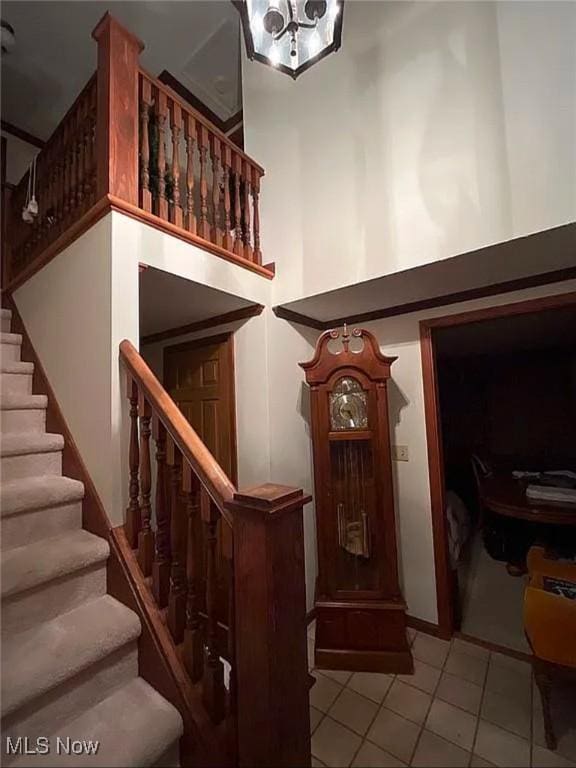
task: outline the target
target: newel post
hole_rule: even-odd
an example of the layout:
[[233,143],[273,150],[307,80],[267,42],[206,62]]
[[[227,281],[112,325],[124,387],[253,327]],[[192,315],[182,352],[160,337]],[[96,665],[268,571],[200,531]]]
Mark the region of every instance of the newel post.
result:
[[234,590],[235,606],[235,652],[237,703],[238,765],[243,766],[310,766],[310,747],[303,525],[302,507],[311,499],[301,490],[269,483],[236,494],[227,506],[233,517]]
[[137,206],[138,200],[139,105],[138,93],[139,75],[139,55],[144,47],[143,43],[107,12],[97,25],[92,34],[98,45],[96,149],[97,199],[109,194]]

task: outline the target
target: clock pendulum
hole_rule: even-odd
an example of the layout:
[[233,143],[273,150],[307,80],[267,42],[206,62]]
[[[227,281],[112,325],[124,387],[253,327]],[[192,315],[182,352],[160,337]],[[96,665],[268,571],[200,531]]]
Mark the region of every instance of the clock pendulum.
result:
[[[345,325],[343,331],[333,330],[320,335],[312,361],[301,363],[311,390],[311,412],[318,550],[318,574],[315,599],[316,622],[315,663],[318,668],[404,673],[413,672],[413,664],[406,633],[405,604],[398,584],[396,538],[387,395],[387,383],[394,358],[382,354],[374,336],[366,330],[356,328],[350,333]],[[351,339],[357,340],[361,349],[351,349]],[[331,349],[339,339],[342,348],[335,352]]]

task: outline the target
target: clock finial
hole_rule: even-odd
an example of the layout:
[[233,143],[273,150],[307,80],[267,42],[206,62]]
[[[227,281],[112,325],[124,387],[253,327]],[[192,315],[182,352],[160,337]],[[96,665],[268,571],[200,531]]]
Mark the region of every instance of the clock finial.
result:
[[350,339],[350,335],[348,331],[347,323],[345,322],[344,321],[343,328],[342,338],[342,342],[344,349],[346,353],[348,350]]

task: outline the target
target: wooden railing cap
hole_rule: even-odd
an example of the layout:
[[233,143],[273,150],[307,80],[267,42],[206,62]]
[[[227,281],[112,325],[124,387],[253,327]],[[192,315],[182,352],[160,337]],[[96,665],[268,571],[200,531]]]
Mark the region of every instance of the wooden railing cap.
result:
[[109,29],[114,28],[124,36],[128,40],[137,47],[139,52],[145,49],[145,44],[135,35],[127,29],[108,11],[107,11],[100,20],[92,32],[92,36],[94,40],[98,41],[103,34]]
[[232,500],[225,505],[231,510],[240,509],[248,509],[261,512],[267,515],[288,511],[301,507],[309,502],[312,497],[299,488],[269,482],[244,490],[235,492]]

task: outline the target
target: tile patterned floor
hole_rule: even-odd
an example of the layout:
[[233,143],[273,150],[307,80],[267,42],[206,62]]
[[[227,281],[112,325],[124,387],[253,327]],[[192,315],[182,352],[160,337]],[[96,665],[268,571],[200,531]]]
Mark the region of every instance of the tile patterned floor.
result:
[[[458,768],[462,766],[509,766],[513,768],[576,768],[576,691],[570,689],[555,691],[553,709],[559,744],[556,753],[546,750],[539,695],[528,664],[457,639],[447,642],[409,629],[415,664],[415,674],[411,676],[312,670],[316,683],[310,693],[313,766],[354,766],[358,768],[384,768],[388,766],[419,766],[423,768]],[[308,635],[309,661],[313,664],[313,623]]]

